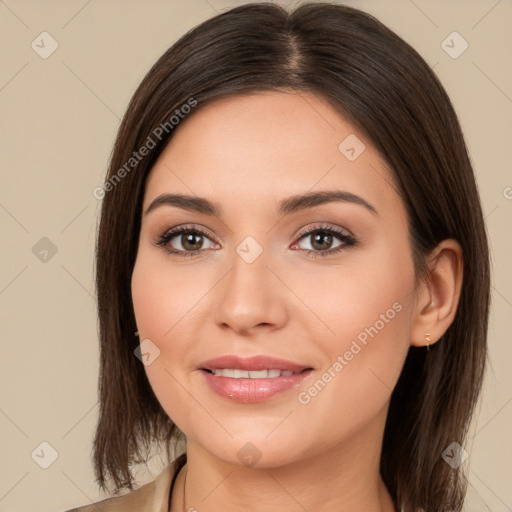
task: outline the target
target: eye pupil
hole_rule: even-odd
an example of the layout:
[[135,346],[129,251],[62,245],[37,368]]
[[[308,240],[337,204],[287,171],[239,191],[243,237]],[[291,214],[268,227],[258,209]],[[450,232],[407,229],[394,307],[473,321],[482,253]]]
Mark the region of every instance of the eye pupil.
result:
[[193,251],[197,250],[201,247],[202,243],[202,235],[193,233],[182,234],[182,246],[187,250]]
[[327,240],[327,244],[329,247],[332,243],[332,235],[327,233],[316,233],[313,237],[313,239],[312,246],[320,250],[325,250],[326,248],[326,244],[318,243],[319,242],[326,242]]

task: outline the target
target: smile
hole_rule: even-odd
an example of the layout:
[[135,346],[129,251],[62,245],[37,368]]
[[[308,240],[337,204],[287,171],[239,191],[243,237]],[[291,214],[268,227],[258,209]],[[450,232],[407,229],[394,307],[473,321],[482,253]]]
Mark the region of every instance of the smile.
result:
[[272,378],[276,378],[282,376],[290,376],[301,372],[294,372],[290,370],[268,369],[259,370],[251,371],[240,369],[214,369],[212,370],[208,370],[216,376],[220,376],[238,379],[245,378],[253,379]]

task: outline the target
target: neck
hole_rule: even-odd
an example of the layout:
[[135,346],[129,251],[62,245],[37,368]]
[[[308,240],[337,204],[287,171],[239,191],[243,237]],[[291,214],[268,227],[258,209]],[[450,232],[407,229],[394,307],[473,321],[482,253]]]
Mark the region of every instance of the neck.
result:
[[[376,435],[362,436],[360,432],[357,439],[317,452],[312,456],[277,466],[259,468],[227,463],[206,450],[198,444],[187,438],[187,464],[177,479],[170,512],[194,511],[209,512],[231,512],[243,510],[247,512],[294,512],[301,510],[348,512],[396,512],[392,500],[379,472],[381,441]],[[183,510],[183,484],[186,471],[185,507]]]

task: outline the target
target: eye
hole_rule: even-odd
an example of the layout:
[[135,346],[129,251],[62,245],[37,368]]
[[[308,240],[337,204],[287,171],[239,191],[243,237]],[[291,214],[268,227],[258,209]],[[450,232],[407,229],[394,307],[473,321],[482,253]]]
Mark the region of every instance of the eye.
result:
[[[296,247],[303,240],[311,239],[310,245],[312,249],[302,247],[298,247],[305,251],[309,255],[316,257],[323,257],[337,253],[349,247],[357,245],[357,241],[352,235],[337,228],[326,226],[318,226],[302,234],[299,239],[298,243],[296,243],[291,247]],[[339,243],[332,248],[335,239],[338,239]]]
[[[220,245],[212,241],[208,233],[203,228],[188,226],[181,226],[174,229],[167,231],[161,235],[155,243],[155,245],[163,247],[168,253],[180,256],[186,256],[190,257],[199,255],[205,249],[219,248]],[[302,233],[299,237],[298,241],[291,246],[294,250],[303,240],[311,239],[310,245],[312,249],[301,247],[299,249],[314,257],[321,257],[335,254],[349,247],[356,246],[358,242],[352,235],[337,228],[321,225]],[[205,239],[211,242],[210,247],[204,247],[204,243]],[[331,247],[337,238],[339,242],[337,246]]]
[[167,252],[181,256],[193,256],[198,254],[204,247],[204,239],[211,241],[207,233],[202,229],[197,227],[183,226],[168,231],[161,235],[155,243],[155,245],[163,247]]

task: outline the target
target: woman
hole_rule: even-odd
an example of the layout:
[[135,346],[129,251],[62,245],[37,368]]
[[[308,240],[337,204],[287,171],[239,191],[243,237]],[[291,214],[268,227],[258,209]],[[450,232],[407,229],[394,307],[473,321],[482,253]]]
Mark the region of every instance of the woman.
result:
[[[274,4],[246,4],[212,18],[186,34],[157,61],[134,94],[118,133],[105,186],[97,249],[97,284],[101,341],[100,412],[94,443],[95,472],[102,490],[128,488],[132,492],[73,510],[227,511],[240,509],[270,511],[460,511],[465,497],[464,438],[480,390],[484,369],[490,288],[487,238],[475,180],[459,123],[447,95],[428,65],[410,46],[368,14],[339,4],[305,4],[290,12]],[[154,481],[133,491],[132,465],[146,461],[152,448],[166,451],[169,464]],[[170,454],[182,441],[187,447],[179,457]]]

